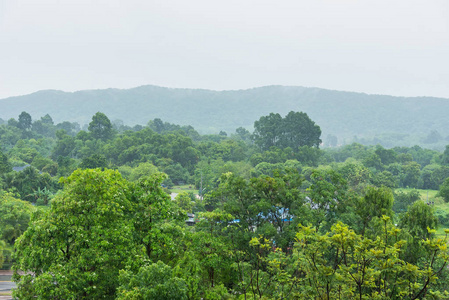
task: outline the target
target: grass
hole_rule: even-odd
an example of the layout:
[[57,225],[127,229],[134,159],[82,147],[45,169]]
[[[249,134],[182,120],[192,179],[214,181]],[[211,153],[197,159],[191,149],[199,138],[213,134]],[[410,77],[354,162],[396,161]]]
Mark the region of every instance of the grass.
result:
[[195,194],[197,194],[199,193],[198,189],[195,189],[194,185],[190,185],[189,184],[185,185],[173,186],[174,187],[170,189],[170,192],[175,193],[179,193],[184,191],[185,192],[191,192]]
[[435,203],[435,205],[444,204],[444,200],[440,197],[437,197],[438,190],[427,190],[419,189],[403,188],[399,188],[394,190],[398,192],[400,191],[406,193],[412,191],[410,190],[415,190],[419,192],[422,200],[425,202],[426,202],[430,201]]

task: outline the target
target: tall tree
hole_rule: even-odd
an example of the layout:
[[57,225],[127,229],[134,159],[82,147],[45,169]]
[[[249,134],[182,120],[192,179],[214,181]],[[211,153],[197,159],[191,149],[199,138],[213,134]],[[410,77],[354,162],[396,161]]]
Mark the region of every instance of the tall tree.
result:
[[105,140],[109,139],[112,135],[112,125],[109,119],[104,113],[98,112],[92,117],[92,120],[89,124],[88,129],[91,133],[94,138],[99,139]]
[[31,299],[38,295],[40,299],[114,299],[120,269],[126,266],[129,258],[133,260],[137,258],[132,236],[132,224],[128,217],[132,207],[129,194],[129,185],[117,171],[107,170],[103,172],[97,169],[76,170],[70,177],[62,180],[65,185],[64,191],[55,198],[50,209],[40,217],[35,217],[26,231],[16,242],[16,262],[13,269],[25,271],[21,275],[16,272],[14,278],[18,287],[14,294],[19,299]]
[[23,130],[27,130],[31,128],[32,122],[32,120],[31,115],[24,111],[19,115],[18,122],[18,127]]
[[319,126],[308,117],[306,113],[300,112],[295,112],[291,111],[284,119],[278,114],[271,113],[270,115],[261,117],[259,120],[254,123],[254,129],[253,137],[256,144],[263,150],[267,150],[273,146],[284,148],[290,147],[296,151],[301,146],[318,147],[321,142],[320,136],[321,134],[321,130]]

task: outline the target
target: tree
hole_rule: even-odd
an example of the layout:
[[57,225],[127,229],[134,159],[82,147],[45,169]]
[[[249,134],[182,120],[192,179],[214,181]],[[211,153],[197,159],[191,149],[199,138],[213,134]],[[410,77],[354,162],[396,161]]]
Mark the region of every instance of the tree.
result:
[[32,123],[32,119],[30,115],[26,112],[22,112],[19,116],[18,121],[18,128],[19,128],[23,130],[29,130],[31,127]]
[[268,116],[262,116],[259,120],[254,122],[254,128],[253,137],[256,145],[260,147],[263,150],[267,150],[273,146],[277,146],[279,143],[282,118],[279,114],[270,113]]
[[408,240],[407,247],[404,253],[405,260],[412,263],[417,263],[419,259],[427,255],[426,250],[420,244],[427,239],[432,238],[432,230],[436,229],[438,223],[438,219],[434,214],[433,207],[425,203],[421,200],[419,200],[410,205],[407,211],[400,220],[399,227],[406,230]]
[[71,136],[75,136],[80,130],[80,126],[78,123],[74,122],[72,123],[67,121],[63,121],[65,122],[59,123],[54,127],[58,130],[60,130],[62,129],[66,131],[66,133],[70,135]]
[[420,165],[416,162],[410,162],[402,166],[402,170],[403,174],[401,174],[400,178],[400,182],[403,188],[404,187],[412,187],[416,188],[417,186],[418,181],[420,177],[421,169]]
[[3,266],[4,260],[3,250],[5,246],[5,245],[4,241],[0,240],[0,268],[4,267]]
[[305,146],[314,147],[318,148],[321,141],[320,137],[321,135],[321,131],[320,127],[311,120],[306,113],[302,112],[295,112],[291,111],[286,116],[283,121],[283,130],[281,140],[281,144],[283,148],[290,147],[293,149],[295,149],[301,146]]
[[447,238],[427,239],[422,243],[422,247],[427,249],[430,254],[422,257],[422,264],[413,264],[401,259],[400,255],[407,241],[400,239],[401,231],[392,224],[390,218],[382,215],[381,219],[383,231],[375,240],[358,234],[342,223],[336,223],[328,233],[321,234],[310,227],[300,226],[295,247],[290,280],[297,288],[294,293],[297,299],[428,299],[446,299],[448,295],[445,286],[443,292],[438,289],[438,278],[446,273],[449,256],[447,245]]
[[10,164],[6,155],[0,150],[0,175],[4,174],[5,173],[11,172],[12,170],[11,164]]
[[[30,299],[38,295],[40,299],[113,299],[118,283],[119,270],[124,268],[130,259],[134,260],[137,258],[132,236],[132,224],[129,217],[131,208],[129,184],[123,179],[117,171],[107,170],[103,171],[89,169],[76,171],[66,179],[60,179],[65,186],[63,192],[56,196],[50,209],[41,216],[34,217],[25,233],[16,242],[16,262],[13,267],[15,271],[14,279],[17,283],[17,289],[13,294],[20,299]],[[20,275],[17,270],[25,271]]]
[[4,240],[10,245],[14,245],[15,240],[23,234],[27,228],[30,220],[31,215],[36,209],[28,202],[17,199],[12,196],[12,194],[0,191],[0,240]]
[[118,289],[118,295],[116,299],[121,300],[144,299],[175,300],[187,300],[187,285],[184,280],[173,275],[173,272],[171,268],[160,261],[140,268],[136,275],[129,271],[120,271],[120,286]]
[[154,174],[159,173],[159,172],[158,168],[151,163],[149,162],[145,162],[143,163],[139,163],[137,167],[132,168],[128,166],[125,166],[119,167],[119,171],[120,171],[123,177],[130,181],[137,182],[140,178],[152,176]]
[[442,184],[441,185],[439,191],[438,196],[443,197],[443,198],[445,202],[449,202],[449,178],[446,178]]
[[271,113],[270,115],[261,117],[259,120],[254,123],[254,129],[253,137],[256,144],[263,150],[267,150],[273,146],[284,148],[290,147],[296,151],[297,147],[306,146],[318,148],[321,141],[320,137],[321,133],[320,127],[311,120],[306,113],[300,112],[296,112],[290,111],[284,119],[278,114]]
[[420,199],[420,193],[416,190],[412,189],[414,190],[412,190],[408,192],[398,191],[399,192],[394,192],[394,201],[392,209],[397,213],[403,213],[407,211],[408,207],[418,200]]
[[64,157],[68,157],[73,156],[73,152],[76,146],[74,138],[66,134],[65,130],[60,130],[56,131],[57,141],[55,146],[53,150],[52,151],[51,157],[55,160],[60,156]]
[[34,201],[32,194],[39,189],[43,189],[45,188],[50,191],[55,191],[57,186],[57,182],[47,173],[40,174],[35,168],[30,166],[26,168],[20,172],[15,172],[9,176],[7,181],[5,181],[5,186],[8,188],[14,188],[20,195],[20,199],[27,200]]
[[109,139],[112,135],[112,125],[108,117],[104,114],[100,112],[98,112],[92,117],[92,121],[89,124],[88,129],[91,133],[94,138],[97,139],[105,140]]
[[236,129],[235,134],[237,136],[244,141],[248,143],[251,141],[251,133],[246,129],[242,127],[240,127]]
[[184,210],[188,213],[191,213],[193,208],[193,204],[192,193],[189,193],[185,191],[183,191],[177,194],[175,198],[175,201],[180,208]]
[[[312,183],[308,189],[309,195],[309,203],[311,208],[312,220],[314,226],[317,231],[320,229],[328,230],[336,220],[337,216],[337,212],[340,208],[345,206],[344,202],[346,197],[347,183],[345,179],[338,173],[333,170],[317,170],[312,171],[310,178]],[[321,227],[324,223],[325,226]]]
[[441,164],[445,166],[449,166],[449,145],[447,145],[442,155],[441,156]]
[[133,236],[136,242],[143,247],[148,258],[157,261],[164,250],[166,243],[165,238],[169,238],[163,233],[163,225],[169,216],[173,217],[172,205],[171,200],[169,195],[162,190],[161,183],[167,176],[162,173],[156,173],[140,178],[136,183],[132,185],[133,195],[134,212],[132,217],[134,228]]
[[46,116],[41,117],[41,120],[43,124],[50,125],[54,125],[54,124],[53,120],[49,114],[44,115]]
[[83,169],[90,168],[90,169],[101,168],[103,169],[107,167],[107,163],[106,158],[102,155],[98,154],[94,154],[91,156],[87,157],[83,158],[83,159],[79,167]]
[[394,215],[392,210],[394,198],[391,189],[384,187],[377,188],[369,186],[364,191],[365,195],[361,198],[356,201],[356,213],[360,219],[358,229],[362,236],[365,236],[366,229],[370,229],[371,233],[373,233],[374,228],[369,226],[373,221],[377,221],[384,215],[391,217]]

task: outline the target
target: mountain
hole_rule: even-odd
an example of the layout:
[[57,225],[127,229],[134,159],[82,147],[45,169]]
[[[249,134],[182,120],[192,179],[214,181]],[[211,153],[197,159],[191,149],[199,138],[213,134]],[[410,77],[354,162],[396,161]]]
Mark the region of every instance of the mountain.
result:
[[[340,143],[349,141],[356,137],[359,141],[391,143],[398,145],[423,142],[426,136],[435,130],[443,139],[448,134],[449,122],[449,99],[429,97],[400,97],[328,90],[324,89],[288,86],[268,86],[243,90],[217,91],[198,89],[175,89],[148,85],[130,89],[85,90],[71,93],[54,90],[46,90],[27,95],[0,99],[0,118],[6,120],[13,117],[17,119],[18,115],[23,111],[30,113],[34,120],[48,113],[56,123],[64,121],[78,122],[82,125],[90,122],[92,116],[98,111],[105,113],[111,120],[122,120],[126,125],[145,124],[156,117],[168,122],[183,125],[191,125],[201,133],[217,133],[221,130],[231,133],[241,126],[251,130],[254,121],[271,112],[277,112],[284,116],[290,111],[303,111],[320,126],[323,132],[323,140],[329,134],[337,136]],[[446,142],[441,138],[440,143]]]

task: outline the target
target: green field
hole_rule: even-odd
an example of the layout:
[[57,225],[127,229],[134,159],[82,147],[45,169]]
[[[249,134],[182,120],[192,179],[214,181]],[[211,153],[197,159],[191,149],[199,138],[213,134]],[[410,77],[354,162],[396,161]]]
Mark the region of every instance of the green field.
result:
[[404,192],[406,193],[412,191],[410,190],[415,190],[419,192],[421,196],[421,200],[425,201],[426,202],[430,201],[435,203],[435,205],[443,204],[445,202],[444,201],[441,197],[437,197],[438,190],[429,190],[417,189],[403,188],[399,188],[394,190],[397,192]]
[[195,189],[194,185],[180,185],[178,186],[172,186],[174,187],[170,189],[171,194],[172,193],[189,192],[191,192],[195,194],[195,195],[199,193],[198,189]]
[[[436,190],[429,190],[415,189],[415,190],[419,192],[421,196],[421,200],[422,200],[427,203],[428,202],[433,202],[434,204],[435,213],[438,215],[442,214],[446,214],[445,213],[449,215],[449,203],[444,202],[443,198],[437,196],[438,191]],[[440,224],[437,230],[437,236],[443,237],[447,234],[443,231],[449,227],[447,224]],[[404,192],[408,192],[414,189],[409,189],[402,188],[400,189],[396,189],[397,192],[401,191]]]

